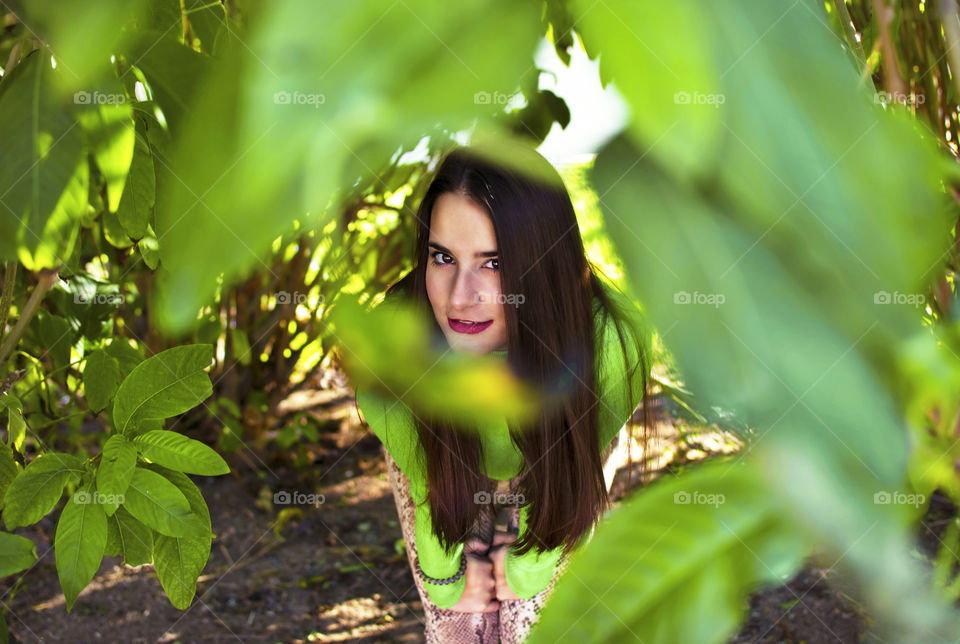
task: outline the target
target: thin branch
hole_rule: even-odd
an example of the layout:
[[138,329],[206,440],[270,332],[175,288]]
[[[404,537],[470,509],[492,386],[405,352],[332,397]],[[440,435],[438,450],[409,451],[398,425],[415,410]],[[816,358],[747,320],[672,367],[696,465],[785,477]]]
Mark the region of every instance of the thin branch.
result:
[[17,322],[0,349],[0,368],[2,368],[7,359],[19,341],[25,330],[27,325],[38,308],[44,296],[56,282],[59,276],[57,269],[45,269],[40,273],[38,283],[26,304]]

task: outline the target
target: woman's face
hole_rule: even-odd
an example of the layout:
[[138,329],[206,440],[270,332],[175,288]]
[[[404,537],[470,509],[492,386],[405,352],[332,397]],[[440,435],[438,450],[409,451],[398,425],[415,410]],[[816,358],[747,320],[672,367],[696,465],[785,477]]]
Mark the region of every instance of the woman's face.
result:
[[444,193],[437,198],[432,210],[426,276],[426,290],[436,319],[453,351],[481,354],[494,350],[506,349],[507,337],[500,286],[498,251],[493,224],[485,209],[466,196],[458,193]]

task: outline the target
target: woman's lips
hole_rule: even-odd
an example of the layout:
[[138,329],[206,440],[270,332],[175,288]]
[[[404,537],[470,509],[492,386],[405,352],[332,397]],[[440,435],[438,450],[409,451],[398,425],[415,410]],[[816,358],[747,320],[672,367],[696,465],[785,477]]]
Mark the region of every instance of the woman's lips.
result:
[[448,317],[448,323],[451,329],[459,333],[472,334],[480,333],[491,325],[493,321],[492,320],[471,324],[458,320],[453,319]]

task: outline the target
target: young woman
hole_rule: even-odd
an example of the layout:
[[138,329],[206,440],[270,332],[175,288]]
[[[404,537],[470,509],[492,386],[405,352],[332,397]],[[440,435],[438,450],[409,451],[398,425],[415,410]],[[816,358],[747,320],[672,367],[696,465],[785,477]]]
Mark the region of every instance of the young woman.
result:
[[598,271],[587,259],[571,200],[559,174],[540,154],[522,143],[509,148],[461,147],[446,154],[419,207],[415,268],[387,291],[383,306],[403,297],[435,321],[437,344],[455,352],[494,355],[544,393],[548,403],[529,427],[509,427],[507,422],[479,424],[471,431],[365,389],[356,395],[363,418],[382,441],[408,555],[425,612],[426,642],[520,642],[526,638],[574,550],[590,538],[595,524],[610,504],[603,466],[612,441],[632,415],[639,397],[646,395],[649,370],[647,336],[637,308],[598,277]]

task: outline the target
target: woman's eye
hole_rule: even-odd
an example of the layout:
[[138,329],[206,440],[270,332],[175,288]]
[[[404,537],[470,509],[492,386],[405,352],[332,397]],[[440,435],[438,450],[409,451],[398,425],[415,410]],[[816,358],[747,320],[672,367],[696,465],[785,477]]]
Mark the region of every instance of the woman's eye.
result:
[[492,258],[487,262],[492,265],[488,267],[494,270],[498,270],[499,268],[499,260],[496,258]]
[[438,261],[438,258],[441,257],[449,258],[450,256],[445,254],[440,251],[434,251],[431,255],[433,263],[436,265],[444,265],[452,262],[452,257],[450,262],[446,261]]

